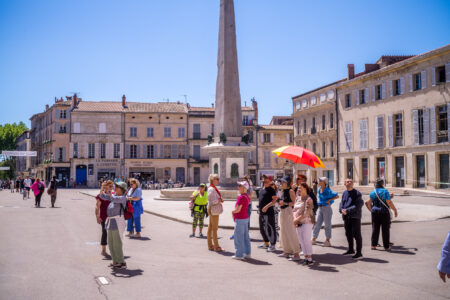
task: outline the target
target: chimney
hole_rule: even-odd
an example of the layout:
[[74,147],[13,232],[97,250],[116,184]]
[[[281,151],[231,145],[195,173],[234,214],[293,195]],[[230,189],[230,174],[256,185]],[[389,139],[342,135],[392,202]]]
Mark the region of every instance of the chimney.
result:
[[347,79],[350,80],[354,78],[355,76],[355,69],[354,64],[348,64],[347,67],[348,71],[348,75]]
[[211,103],[212,108],[214,108],[214,103]]
[[76,93],[74,93],[73,97],[74,105],[77,106],[78,104],[78,98]]
[[122,106],[125,107],[126,107],[126,97],[124,94],[122,97]]
[[244,103],[244,107],[247,107],[247,104],[245,100]]
[[60,100],[60,102],[63,102],[63,97],[61,97]]

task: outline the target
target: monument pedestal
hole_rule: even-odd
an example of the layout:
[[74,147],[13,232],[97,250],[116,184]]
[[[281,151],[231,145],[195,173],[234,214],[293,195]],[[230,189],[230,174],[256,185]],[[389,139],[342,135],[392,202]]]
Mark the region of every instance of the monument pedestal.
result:
[[209,164],[210,174],[218,174],[220,178],[219,186],[226,188],[237,188],[236,182],[245,175],[248,173],[248,162],[249,152],[256,149],[254,147],[241,142],[234,142],[232,141],[225,144],[219,143],[213,143],[204,147],[209,156]]

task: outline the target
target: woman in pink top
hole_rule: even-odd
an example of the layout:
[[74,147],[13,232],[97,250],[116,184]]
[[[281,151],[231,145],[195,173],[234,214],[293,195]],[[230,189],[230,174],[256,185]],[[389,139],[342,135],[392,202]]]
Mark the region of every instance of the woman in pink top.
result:
[[235,208],[232,212],[233,218],[235,222],[234,238],[235,250],[235,255],[231,258],[241,260],[245,258],[250,258],[251,251],[250,247],[249,228],[248,224],[249,224],[248,206],[250,201],[250,199],[247,193],[249,186],[248,182],[244,181],[238,183],[238,187],[239,195],[236,202]]
[[315,222],[315,216],[313,210],[313,203],[312,199],[308,196],[309,188],[306,183],[300,183],[297,198],[294,207],[293,211],[294,217],[294,225],[296,226],[298,238],[302,249],[305,256],[304,265],[308,265],[312,263],[312,243],[311,238],[313,226]]
[[31,189],[33,192],[35,196],[35,207],[40,207],[40,203],[43,192],[44,194],[45,189],[45,185],[43,181],[40,181],[40,178],[36,178],[35,182],[31,185]]

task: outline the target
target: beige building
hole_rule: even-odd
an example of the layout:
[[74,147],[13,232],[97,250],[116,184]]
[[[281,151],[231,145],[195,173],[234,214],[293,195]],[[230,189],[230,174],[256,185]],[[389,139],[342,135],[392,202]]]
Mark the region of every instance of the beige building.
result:
[[319,177],[327,177],[329,181],[330,186],[333,186],[336,181],[337,173],[336,168],[337,138],[336,121],[336,91],[337,85],[341,80],[299,95],[292,98],[293,104],[293,109],[294,141],[295,145],[308,149],[315,153],[324,163],[325,169],[316,169],[300,164],[295,164],[294,167],[296,174],[305,174],[308,178],[310,184]]
[[[15,171],[17,175],[22,176],[30,175],[31,171],[32,159],[32,157],[16,157],[16,167]],[[16,143],[16,150],[19,151],[31,151],[31,146],[30,131],[28,130],[26,131],[25,131],[17,138]]]
[[450,139],[449,135],[450,119],[447,115],[450,111],[450,44],[429,52],[415,56],[383,56],[374,64],[366,65],[365,71],[355,75],[353,65],[349,65],[348,80],[339,83],[337,87],[338,98],[339,165],[339,183],[349,176],[361,185],[368,185],[373,183],[377,177],[385,178],[387,186],[434,189],[449,188],[449,169]]
[[55,103],[51,107],[47,104],[44,112],[33,115],[30,119],[31,123],[30,137],[32,150],[37,151],[37,157],[31,160],[31,175],[39,177],[47,181],[53,176],[57,176],[61,186],[66,186],[68,183],[70,169],[70,165],[68,153],[70,120],[70,114],[72,102],[72,97],[67,97],[66,100],[60,99],[55,99]]

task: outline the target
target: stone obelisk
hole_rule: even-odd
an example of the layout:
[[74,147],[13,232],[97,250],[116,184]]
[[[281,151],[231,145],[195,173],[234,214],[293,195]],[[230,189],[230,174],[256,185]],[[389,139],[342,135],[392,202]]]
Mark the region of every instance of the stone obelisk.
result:
[[254,148],[242,142],[242,116],[238,66],[234,4],[233,0],[220,0],[220,7],[219,37],[218,50],[218,58],[217,62],[218,72],[216,85],[215,114],[214,142],[205,147],[209,155],[209,163],[210,173],[218,173],[220,177],[220,185],[223,187],[235,187],[238,179],[246,174],[248,169],[248,153]]

